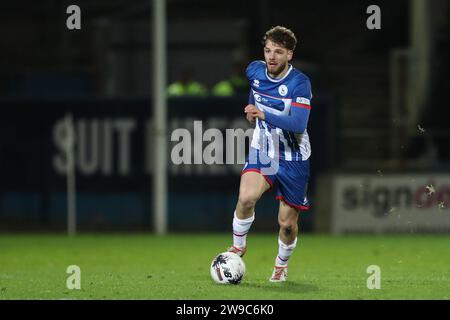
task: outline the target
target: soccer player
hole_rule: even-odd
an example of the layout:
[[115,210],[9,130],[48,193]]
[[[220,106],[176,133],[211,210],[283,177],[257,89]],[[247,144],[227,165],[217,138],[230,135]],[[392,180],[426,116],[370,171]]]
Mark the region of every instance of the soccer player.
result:
[[247,66],[246,73],[250,86],[249,104],[245,107],[246,119],[252,123],[256,123],[247,160],[241,174],[239,194],[233,221],[233,246],[228,250],[242,256],[246,253],[246,236],[255,218],[254,206],[265,191],[270,189],[274,191],[276,199],[280,200],[278,215],[279,230],[278,245],[278,252],[270,281],[275,282],[285,281],[287,277],[288,261],[296,246],[297,242],[299,211],[308,210],[307,187],[309,176],[309,159],[311,152],[307,128],[312,96],[309,78],[290,64],[297,42],[295,34],[290,30],[281,26],[276,26],[266,32],[263,38],[264,54],[265,61],[254,61]]

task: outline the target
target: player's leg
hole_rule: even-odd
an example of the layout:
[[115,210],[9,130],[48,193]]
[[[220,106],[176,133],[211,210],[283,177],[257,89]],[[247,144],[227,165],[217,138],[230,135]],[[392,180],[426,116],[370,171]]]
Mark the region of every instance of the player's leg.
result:
[[256,203],[261,197],[264,192],[268,190],[271,186],[261,173],[252,171],[244,171],[241,176],[238,201],[236,207],[236,216],[240,219],[247,219],[254,216],[254,210]]
[[247,234],[255,218],[255,205],[265,191],[267,191],[271,186],[267,177],[265,177],[260,173],[255,170],[249,169],[243,171],[241,177],[238,200],[234,214],[233,223],[233,245],[228,251],[234,252],[242,256],[245,254],[246,248],[246,240]]
[[278,241],[278,253],[275,262],[275,266],[270,281],[274,282],[285,281],[287,276],[288,261],[294,251],[297,243],[299,210],[288,205],[284,201],[280,201],[280,204],[278,216],[278,222],[280,227]]
[[298,226],[299,212],[308,209],[309,205],[306,194],[309,175],[309,163],[306,161],[294,162],[290,162],[282,162],[277,177],[278,185],[276,198],[280,201],[278,218],[278,222],[280,227],[278,241],[278,253],[275,259],[275,267],[270,281],[278,282],[287,280],[287,272],[288,262],[297,244]]
[[[280,227],[279,232],[279,240],[285,247],[296,244],[298,232],[298,227],[299,213],[298,209],[292,207],[288,205],[283,201],[280,201],[279,211],[278,216],[278,222]],[[284,264],[281,260],[279,264]],[[282,258],[287,257],[284,255],[282,255]]]

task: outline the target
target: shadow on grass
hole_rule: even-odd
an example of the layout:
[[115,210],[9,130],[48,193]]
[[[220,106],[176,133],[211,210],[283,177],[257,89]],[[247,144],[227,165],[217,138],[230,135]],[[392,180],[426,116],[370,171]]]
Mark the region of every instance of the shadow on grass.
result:
[[299,294],[309,293],[318,291],[320,289],[316,286],[311,284],[306,283],[302,283],[290,281],[287,281],[282,283],[270,283],[272,282],[264,283],[242,283],[241,286],[248,288],[263,289],[272,292],[288,293]]

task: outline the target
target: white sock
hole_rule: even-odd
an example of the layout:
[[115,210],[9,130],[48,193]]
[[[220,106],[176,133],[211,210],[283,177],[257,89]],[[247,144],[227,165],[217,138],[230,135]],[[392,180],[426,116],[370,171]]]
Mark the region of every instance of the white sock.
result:
[[233,226],[233,245],[239,248],[244,248],[246,245],[246,240],[247,234],[255,218],[255,213],[253,213],[253,216],[249,218],[245,219],[241,219],[237,218],[236,214],[236,210],[234,213]]
[[278,254],[275,261],[275,265],[278,266],[286,266],[288,265],[288,261],[294,250],[296,246],[297,242],[297,237],[296,237],[293,243],[289,245],[284,244],[281,240],[282,239],[278,238],[279,247]]

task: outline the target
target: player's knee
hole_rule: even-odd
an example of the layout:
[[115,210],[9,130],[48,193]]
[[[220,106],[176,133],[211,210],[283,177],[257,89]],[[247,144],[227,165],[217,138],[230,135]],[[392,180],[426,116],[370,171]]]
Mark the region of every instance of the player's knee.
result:
[[293,219],[279,219],[279,223],[281,231],[287,236],[290,236],[296,233],[298,228],[297,223],[297,221]]
[[241,192],[239,196],[239,202],[242,207],[246,209],[249,209],[254,208],[258,199],[257,195],[251,192]]

